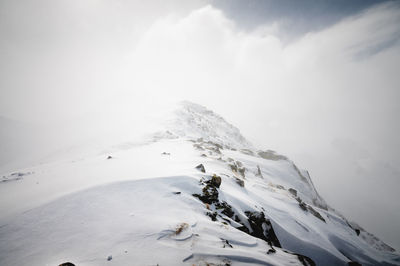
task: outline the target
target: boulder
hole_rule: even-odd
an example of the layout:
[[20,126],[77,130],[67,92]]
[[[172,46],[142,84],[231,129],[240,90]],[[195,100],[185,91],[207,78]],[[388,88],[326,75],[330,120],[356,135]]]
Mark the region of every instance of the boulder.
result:
[[293,189],[294,188],[289,188],[288,191],[295,197],[297,197],[297,190]]
[[213,186],[217,188],[219,188],[222,182],[222,181],[221,177],[216,175],[215,173],[210,180],[206,181],[207,184],[211,186]]
[[206,172],[205,168],[203,164],[200,164],[196,166],[195,169],[196,169],[204,173]]

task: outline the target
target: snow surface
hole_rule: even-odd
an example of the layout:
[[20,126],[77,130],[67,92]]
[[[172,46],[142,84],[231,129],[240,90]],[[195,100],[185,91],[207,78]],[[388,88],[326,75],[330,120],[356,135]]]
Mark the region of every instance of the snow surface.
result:
[[[239,130],[214,113],[199,105],[184,102],[166,119],[165,128],[143,138],[115,144],[84,154],[76,153],[67,157],[9,172],[0,173],[4,182],[0,182],[0,265],[57,265],[69,261],[77,265],[214,265],[278,265],[303,265],[296,253],[310,258],[318,265],[347,265],[351,260],[364,265],[400,265],[400,257],[394,250],[356,224],[348,221],[338,212],[330,208],[315,190],[308,172],[300,169],[289,159],[271,151],[264,151],[263,156],[241,135]],[[220,202],[226,202],[246,226],[246,212],[263,212],[270,221],[282,248],[274,247],[276,253],[266,253],[271,247],[267,242],[237,229],[241,224],[221,212],[214,222],[205,213],[217,211],[214,205],[205,204],[193,195],[202,193],[205,181],[211,179],[214,173],[222,179],[218,197]],[[194,167],[200,164],[204,165],[206,173],[202,173]],[[306,211],[300,207],[299,200],[305,205]],[[244,169],[243,175],[236,169]],[[320,215],[314,215],[310,208]]]

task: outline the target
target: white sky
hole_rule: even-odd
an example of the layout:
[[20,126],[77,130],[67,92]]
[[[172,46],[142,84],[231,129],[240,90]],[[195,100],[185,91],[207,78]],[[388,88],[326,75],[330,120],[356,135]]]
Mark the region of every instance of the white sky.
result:
[[280,21],[272,21],[246,30],[222,11],[203,1],[47,1],[0,1],[0,116],[33,123],[51,124],[75,120],[79,117],[103,117],[106,112],[112,121],[117,117],[122,125],[126,119],[142,114],[144,105],[157,109],[158,103],[184,99],[203,104],[236,125],[249,140],[263,148],[270,148],[289,156],[301,167],[309,170],[317,188],[328,203],[394,247],[400,250],[400,203],[398,190],[400,183],[399,98],[400,41],[400,9],[397,3],[383,4],[342,19],[322,29],[308,31],[287,43]]

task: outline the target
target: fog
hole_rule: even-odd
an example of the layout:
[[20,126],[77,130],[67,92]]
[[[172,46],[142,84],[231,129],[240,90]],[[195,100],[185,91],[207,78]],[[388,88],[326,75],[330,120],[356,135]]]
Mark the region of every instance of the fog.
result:
[[[206,106],[222,116],[241,130],[245,137],[261,148],[273,149],[291,158],[302,168],[308,169],[317,188],[329,204],[395,248],[400,250],[400,207],[398,190],[400,183],[399,99],[400,39],[400,5],[395,2],[361,6],[343,11],[332,11],[333,15],[313,20],[286,8],[266,15],[266,19],[251,20],[251,10],[239,17],[241,6],[227,6],[221,2],[193,1],[3,1],[0,6],[0,111],[2,132],[0,141],[2,170],[24,157],[43,155],[67,145],[78,145],[86,140],[106,135],[110,138],[123,136],[125,141],[141,131],[138,121],[152,110],[156,110],[166,102],[189,100]],[[302,19],[301,27],[291,29],[298,16]]]

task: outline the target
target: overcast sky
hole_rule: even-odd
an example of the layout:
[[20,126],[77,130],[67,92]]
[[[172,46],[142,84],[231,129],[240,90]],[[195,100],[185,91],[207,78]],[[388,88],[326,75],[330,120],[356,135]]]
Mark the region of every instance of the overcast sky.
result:
[[300,1],[239,0],[195,1],[158,0],[152,1],[121,1],[89,0],[56,1],[52,0],[24,1],[0,0],[0,116],[16,121],[35,124],[51,124],[107,113],[115,114],[122,121],[141,112],[139,106],[148,105],[156,109],[159,102],[187,99],[202,104],[220,114],[239,128],[246,137],[259,147],[273,149],[290,157],[301,167],[309,170],[317,188],[329,204],[400,251],[400,200],[398,190],[400,186],[400,125],[398,117],[400,113],[400,4],[396,1],[377,1],[363,0],[329,1],[304,0]]

